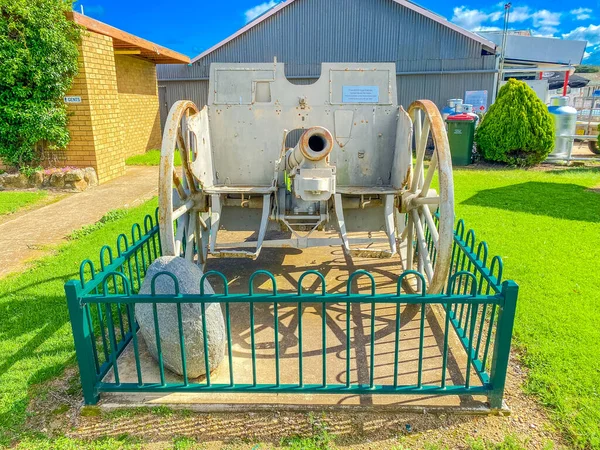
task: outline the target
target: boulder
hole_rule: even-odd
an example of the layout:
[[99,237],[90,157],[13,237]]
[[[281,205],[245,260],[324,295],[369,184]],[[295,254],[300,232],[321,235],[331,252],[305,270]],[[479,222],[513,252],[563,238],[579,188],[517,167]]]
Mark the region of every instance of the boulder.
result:
[[[196,378],[205,374],[204,334],[203,330],[201,305],[197,303],[181,303],[183,332],[185,340],[186,359],[188,378]],[[180,294],[200,294],[200,279],[203,273],[197,265],[177,256],[164,256],[155,260],[149,267],[139,292],[141,294],[151,294],[151,283],[153,276],[162,271],[170,272],[178,279]],[[157,312],[164,366],[179,375],[183,374],[177,312],[176,304],[157,303]],[[226,335],[223,315],[220,303],[210,303],[205,305],[206,321],[206,333],[208,340],[208,356],[211,372],[215,370],[225,357]],[[135,316],[140,327],[141,333],[152,356],[158,360],[153,310],[152,304],[135,304]],[[168,275],[160,275],[155,282],[155,294],[175,294],[173,281]],[[215,293],[209,283],[205,281],[204,287],[207,294]]]
[[15,189],[24,188],[28,187],[28,179],[26,175],[19,173],[7,173],[0,176],[2,180],[1,183],[3,187]]
[[88,167],[84,169],[84,178],[87,183],[88,183],[89,187],[92,187],[98,185],[98,178],[95,169],[92,167]]
[[42,187],[44,183],[44,175],[42,171],[36,171],[29,179],[29,183],[34,186],[38,188]]
[[74,169],[65,173],[65,177],[64,175],[65,182],[75,182],[83,180],[85,175],[83,170],[81,169]]
[[64,173],[59,171],[53,173],[52,174],[50,178],[50,186],[56,188],[63,188],[65,182],[64,177]]

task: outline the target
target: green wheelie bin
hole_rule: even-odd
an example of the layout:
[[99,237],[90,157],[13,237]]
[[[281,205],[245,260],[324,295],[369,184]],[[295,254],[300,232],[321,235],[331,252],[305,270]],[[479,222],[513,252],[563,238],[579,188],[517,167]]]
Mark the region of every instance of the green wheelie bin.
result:
[[462,113],[448,116],[446,120],[448,129],[448,138],[450,146],[452,162],[453,166],[465,166],[472,163],[473,155],[473,146],[475,125],[475,121],[474,117],[468,114]]

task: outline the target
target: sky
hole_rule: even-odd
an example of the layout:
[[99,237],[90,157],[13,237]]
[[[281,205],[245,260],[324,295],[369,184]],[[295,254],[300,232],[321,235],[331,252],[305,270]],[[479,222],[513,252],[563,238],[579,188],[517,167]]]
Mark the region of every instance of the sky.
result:
[[[232,34],[251,20],[276,4],[277,0],[237,0],[219,1],[209,0],[160,2],[155,0],[78,0],[73,7],[78,12],[82,5],[86,15],[166,47],[187,55],[192,58]],[[530,29],[534,35],[588,41],[584,63],[600,64],[600,0],[589,0],[585,2],[560,2],[556,0],[522,0],[512,2],[509,28],[514,29]],[[502,28],[504,3],[495,1],[456,0],[452,3],[444,0],[419,0],[418,4],[469,30],[497,30]]]

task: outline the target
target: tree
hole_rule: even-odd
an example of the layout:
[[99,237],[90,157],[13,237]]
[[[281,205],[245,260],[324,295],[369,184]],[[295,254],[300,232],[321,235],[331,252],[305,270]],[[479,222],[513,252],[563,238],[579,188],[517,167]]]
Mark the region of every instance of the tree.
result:
[[486,160],[507,163],[513,165],[527,166],[539,163],[544,160],[554,147],[554,121],[546,106],[526,83],[511,78],[500,90],[497,98],[485,116],[476,131],[475,138],[478,150]]
[[67,110],[62,98],[70,88],[78,67],[78,44],[80,36],[80,28],[66,18],[66,13],[72,9],[72,2],[68,0],[0,0],[0,158],[6,163],[19,166],[29,164],[36,159],[36,147],[42,145],[52,148],[64,148],[69,141]]
[[576,67],[575,72],[578,73],[595,73],[600,72],[600,66],[590,65],[580,65]]

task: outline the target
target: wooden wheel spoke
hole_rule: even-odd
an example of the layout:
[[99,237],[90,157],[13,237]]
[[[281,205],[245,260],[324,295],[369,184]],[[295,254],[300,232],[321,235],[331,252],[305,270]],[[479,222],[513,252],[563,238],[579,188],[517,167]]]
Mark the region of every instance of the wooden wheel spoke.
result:
[[174,186],[179,196],[180,200],[182,203],[186,201],[189,195],[186,191],[176,170],[173,167],[172,176],[173,186]]
[[179,256],[181,254],[184,237],[187,233],[186,232],[188,225],[188,221],[189,215],[185,214],[177,220],[177,229],[175,235],[175,256]]
[[412,270],[413,266],[413,221],[411,216],[409,215],[406,227],[407,227],[407,234],[406,257],[406,263],[403,270]]
[[429,136],[430,124],[429,119],[426,117],[422,125],[420,132],[420,137],[418,141],[416,141],[416,158],[414,176],[412,181],[411,192],[417,192],[417,190],[422,184],[424,176],[423,174],[424,170],[424,159],[427,141]]
[[[190,144],[184,137],[190,128],[190,120],[199,114],[197,107],[191,101],[177,101],[170,110],[165,125],[161,153],[159,176],[159,226],[162,252],[163,256],[184,256],[191,261],[195,258],[196,241],[198,237],[196,232],[197,222],[189,218],[199,214],[193,209],[198,198],[191,194],[196,193],[196,185],[192,176],[192,169],[189,163],[189,153],[186,152]],[[182,158],[182,170],[174,166],[175,151],[180,151]],[[185,245],[185,255],[181,254]]]
[[190,261],[192,260],[194,255],[194,251],[195,235],[197,226],[197,222],[196,218],[198,213],[196,212],[190,212],[186,229],[186,239],[185,258]]
[[431,283],[433,276],[433,268],[429,257],[429,253],[427,248],[425,236],[421,221],[417,210],[411,210],[411,214],[414,220],[415,227],[417,236],[417,243],[419,251],[420,258],[422,258],[422,262],[427,280]]
[[434,152],[432,157],[422,186],[421,185],[421,190],[419,194],[420,197],[426,196],[429,190],[434,175],[437,167],[437,152]]
[[189,159],[189,152],[190,139],[185,140],[182,134],[182,127],[180,127],[177,134],[177,138],[181,159],[182,169],[186,182],[188,189],[191,193],[197,192],[194,176],[192,175],[190,162]]
[[[425,278],[428,293],[441,293],[446,286],[450,266],[454,233],[454,201],[451,158],[445,125],[441,115],[434,103],[428,100],[417,100],[408,107],[408,114],[413,122],[415,157],[413,178],[402,204],[403,210],[409,217],[407,223],[411,223],[411,230],[402,233],[399,239],[406,238],[407,252],[409,256],[418,254],[417,262],[419,270]],[[430,162],[426,170],[424,161],[429,138],[432,140],[435,148]],[[410,292],[417,292],[413,282],[410,286],[407,282],[405,289]],[[433,210],[439,211],[439,217],[433,217]],[[406,263],[405,270],[412,269],[412,264]],[[436,175],[438,180],[432,189]]]
[[422,214],[429,229],[430,234],[434,245],[436,249],[439,249],[439,234],[432,215],[428,206],[426,205],[422,205],[418,208],[422,211]]

